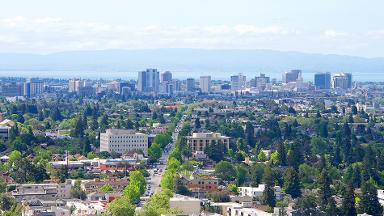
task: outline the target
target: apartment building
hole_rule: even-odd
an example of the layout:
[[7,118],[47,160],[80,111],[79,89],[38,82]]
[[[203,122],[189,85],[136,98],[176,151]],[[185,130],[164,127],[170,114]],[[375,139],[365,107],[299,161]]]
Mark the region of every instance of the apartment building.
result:
[[207,132],[205,133],[193,133],[192,136],[187,136],[187,143],[192,150],[193,152],[198,151],[204,151],[205,147],[209,145],[213,142],[217,142],[221,143],[227,147],[229,149],[229,145],[230,137],[224,136],[219,133]]
[[144,154],[147,154],[148,148],[148,134],[139,133],[133,130],[117,129],[107,129],[106,133],[100,133],[100,151],[114,152],[119,153],[123,153],[135,151],[143,151]]
[[66,182],[62,183],[53,183],[31,184],[24,184],[16,185],[16,190],[12,191],[12,195],[16,198],[17,201],[38,199],[43,200],[48,200],[67,199],[71,198],[71,194],[70,192],[72,187],[71,180],[67,180]]
[[115,192],[121,192],[128,184],[128,180],[125,178],[121,179],[115,178],[109,178],[102,180],[98,179],[90,180],[85,180],[81,182],[81,187],[86,193],[99,192],[101,187],[107,184],[111,185],[111,186]]

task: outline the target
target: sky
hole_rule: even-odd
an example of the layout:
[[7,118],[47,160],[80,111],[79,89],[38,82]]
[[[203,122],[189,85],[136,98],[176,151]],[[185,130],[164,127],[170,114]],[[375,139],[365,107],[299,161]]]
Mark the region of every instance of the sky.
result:
[[264,0],[32,0],[2,0],[0,10],[0,53],[37,53],[42,54],[65,51],[80,50],[127,49],[178,48],[227,49],[265,49],[314,53],[350,55],[368,57],[384,57],[384,1],[380,0]]

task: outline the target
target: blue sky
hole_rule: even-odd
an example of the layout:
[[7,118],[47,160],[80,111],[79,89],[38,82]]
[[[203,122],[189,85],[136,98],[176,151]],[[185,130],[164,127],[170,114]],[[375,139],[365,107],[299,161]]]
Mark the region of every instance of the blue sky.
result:
[[32,0],[3,1],[0,8],[0,51],[5,52],[47,53],[71,50],[119,49],[168,48],[244,49],[271,49],[276,50],[342,54],[372,57],[384,57],[384,2],[380,0],[371,0],[367,1],[355,0],[221,0]]

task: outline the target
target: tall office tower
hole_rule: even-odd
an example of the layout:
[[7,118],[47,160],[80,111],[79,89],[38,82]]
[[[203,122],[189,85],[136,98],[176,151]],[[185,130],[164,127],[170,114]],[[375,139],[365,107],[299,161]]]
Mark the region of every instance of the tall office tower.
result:
[[30,82],[26,80],[24,80],[23,89],[23,96],[29,98],[30,98],[31,95],[30,90]]
[[161,73],[161,83],[166,82],[171,82],[172,80],[172,73],[168,71]]
[[139,72],[138,73],[138,80],[137,87],[139,92],[150,93],[158,93],[159,89],[159,82],[160,84],[159,77],[159,71],[156,69],[147,69],[147,70]]
[[316,89],[330,89],[331,87],[331,74],[328,72],[324,73],[316,73],[314,76],[314,81]]
[[210,93],[211,91],[211,76],[200,76],[200,84],[199,82],[200,88],[202,93]]
[[165,88],[166,86],[165,92],[167,95],[172,96],[174,93],[174,89],[175,91],[174,87],[174,83],[172,82],[166,82],[165,85],[166,83]]
[[32,97],[37,96],[43,93],[44,91],[44,82],[42,80],[35,78],[31,78],[30,81],[30,96]]
[[297,82],[302,80],[302,71],[300,70],[291,70],[291,71],[283,73],[283,83]]
[[347,78],[348,87],[350,90],[353,86],[351,85],[353,85],[352,74],[350,73],[343,73]]
[[193,78],[188,78],[186,81],[186,91],[189,92],[194,92],[195,90],[195,79]]
[[237,75],[231,76],[231,89],[232,91],[236,91],[243,90],[246,86],[246,76],[242,75],[243,74],[239,74]]
[[270,77],[268,77],[264,74],[261,73],[260,76],[256,76],[255,78],[250,81],[250,86],[256,88],[258,88],[260,90],[265,90],[265,89],[270,82]]
[[180,92],[181,90],[181,81],[177,79],[173,79],[172,81],[174,92]]
[[82,86],[82,83],[80,79],[70,79],[68,83],[68,92],[75,93],[75,92],[79,92]]
[[352,74],[348,73],[338,73],[340,74],[336,74],[333,78],[333,87],[336,88],[344,89],[348,89],[352,88]]

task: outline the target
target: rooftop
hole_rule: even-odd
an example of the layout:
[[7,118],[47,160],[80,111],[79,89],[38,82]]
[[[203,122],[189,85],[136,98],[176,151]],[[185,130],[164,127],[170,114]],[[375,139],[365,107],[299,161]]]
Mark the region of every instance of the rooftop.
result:
[[144,135],[145,134],[137,132],[134,130],[118,129],[107,129],[105,133],[109,135],[119,135],[140,134]]

